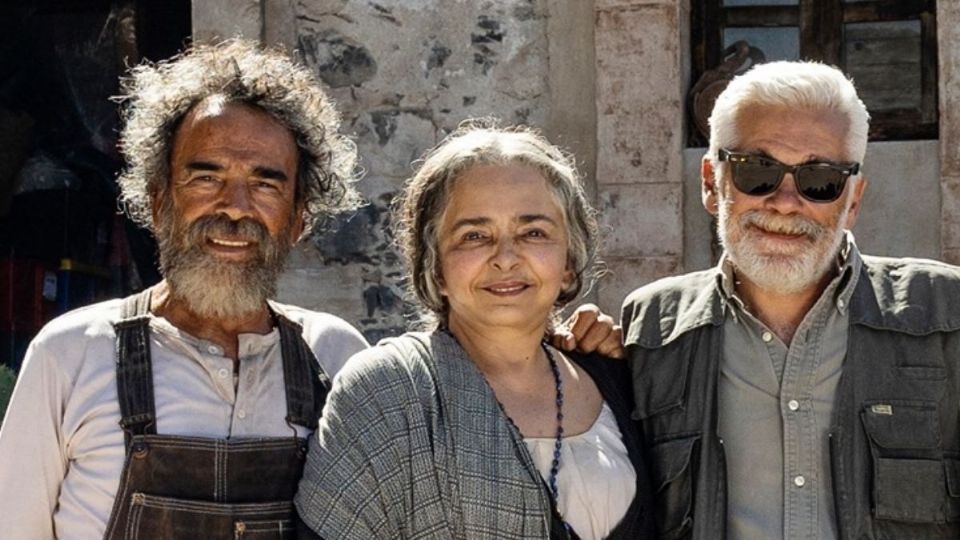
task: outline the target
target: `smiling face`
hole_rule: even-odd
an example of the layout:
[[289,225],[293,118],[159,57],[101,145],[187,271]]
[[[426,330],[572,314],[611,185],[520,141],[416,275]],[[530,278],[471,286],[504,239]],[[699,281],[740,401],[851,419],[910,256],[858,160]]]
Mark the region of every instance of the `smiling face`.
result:
[[287,254],[302,228],[302,222],[295,199],[297,176],[297,147],[290,132],[267,113],[254,107],[209,98],[189,112],[174,135],[170,164],[171,181],[167,190],[155,198],[154,211],[162,270],[173,294],[187,303],[195,313],[207,316],[237,316],[263,309],[265,300],[274,292],[277,274],[281,271]]
[[[719,237],[730,259],[741,275],[764,289],[788,293],[796,293],[816,286],[829,271],[843,238],[843,230],[854,227],[865,183],[863,179],[848,181],[844,192],[835,202],[815,203],[800,197],[792,174],[787,174],[776,191],[764,196],[751,196],[740,192],[732,183],[729,166],[722,166],[722,177],[718,186],[713,162],[705,159],[703,169],[704,203],[708,210],[718,216]],[[818,161],[841,162],[850,161],[846,155],[847,120],[841,115],[825,112],[816,112],[769,107],[748,107],[741,112],[737,120],[740,144],[728,150],[767,156],[789,165]]]
[[545,178],[534,168],[517,164],[476,166],[458,177],[450,193],[438,234],[442,292],[449,305],[448,325],[455,334],[465,328],[493,330],[509,328],[522,331],[543,332],[562,288],[570,284],[572,275],[567,266],[567,233],[563,214]]

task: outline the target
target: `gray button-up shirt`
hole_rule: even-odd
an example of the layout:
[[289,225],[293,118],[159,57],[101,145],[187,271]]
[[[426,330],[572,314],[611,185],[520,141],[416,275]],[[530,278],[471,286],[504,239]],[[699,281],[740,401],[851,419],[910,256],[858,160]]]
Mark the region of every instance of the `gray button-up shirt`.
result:
[[719,410],[719,434],[724,443],[728,477],[727,535],[733,539],[836,539],[828,435],[834,408],[834,400],[847,348],[848,318],[847,304],[856,284],[862,262],[852,238],[848,240],[838,260],[838,274],[803,319],[788,347],[773,331],[752,315],[735,293],[733,268],[726,258],[721,261],[718,285],[725,299],[724,345],[718,390]]

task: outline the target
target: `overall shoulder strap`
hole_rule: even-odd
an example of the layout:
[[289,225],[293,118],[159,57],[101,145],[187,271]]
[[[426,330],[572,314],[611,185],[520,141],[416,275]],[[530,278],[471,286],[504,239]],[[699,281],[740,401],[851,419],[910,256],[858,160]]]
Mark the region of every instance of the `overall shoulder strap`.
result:
[[331,385],[330,379],[321,366],[315,354],[303,338],[301,325],[272,310],[279,330],[287,407],[287,422],[296,424],[312,430],[316,428]]
[[149,336],[149,318],[150,288],[140,293],[126,298],[123,302],[121,319],[114,324],[116,336],[116,371],[118,398],[121,411],[120,425],[124,430],[128,448],[131,435],[156,434],[156,420]]

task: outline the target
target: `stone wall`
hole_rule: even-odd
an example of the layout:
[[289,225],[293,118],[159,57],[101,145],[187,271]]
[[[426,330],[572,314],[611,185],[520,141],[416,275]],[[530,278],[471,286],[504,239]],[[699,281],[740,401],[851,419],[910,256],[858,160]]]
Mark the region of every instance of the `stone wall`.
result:
[[686,1],[681,0],[595,0],[595,16],[597,141],[597,176],[598,206],[608,233],[604,254],[609,273],[599,288],[597,302],[608,312],[617,313],[624,295],[635,287],[661,277],[682,271],[684,248],[683,183],[682,168],[684,96],[686,86],[687,30],[689,18]]
[[[684,98],[689,82],[689,0],[206,0],[194,3],[194,33],[200,39],[238,33],[297,49],[330,87],[345,116],[344,131],[356,137],[367,173],[361,188],[371,203],[354,216],[344,217],[296,251],[280,287],[280,299],[344,316],[373,340],[405,329],[402,265],[390,245],[388,204],[411,171],[409,163],[466,117],[490,114],[509,122],[524,122],[543,127],[548,137],[575,152],[600,211],[607,238],[603,248],[608,274],[590,298],[614,314],[628,291],[665,275],[703,268],[711,263],[709,219],[700,205],[698,169],[701,150],[684,148]],[[960,119],[955,105],[960,87],[960,3],[938,3],[940,111],[941,140],[870,144],[865,170],[871,182],[856,234],[863,250],[878,254],[928,256],[960,264]]]
[[939,66],[940,134],[940,166],[942,205],[942,252],[944,260],[953,264],[960,264],[960,111],[958,111],[958,99],[960,99],[960,49],[957,45],[960,41],[960,2],[937,2],[938,57]]
[[[573,149],[590,168],[593,143],[593,67],[592,42],[592,25],[579,22],[593,13],[588,3],[533,0],[452,1],[448,0],[359,1],[337,0],[294,1],[290,0],[212,0],[194,3],[195,36],[201,39],[238,33],[296,49],[328,86],[344,117],[343,131],[356,139],[365,173],[360,188],[370,204],[352,216],[343,216],[297,249],[280,283],[279,298],[307,307],[338,314],[357,326],[371,341],[403,331],[409,323],[403,306],[405,272],[389,236],[391,202],[412,170],[411,163],[467,117],[494,116],[508,124],[523,123],[544,127],[549,138]],[[551,93],[550,81],[580,76],[581,83],[566,84]],[[549,28],[564,38],[550,42],[547,37]]]
[[[403,266],[390,243],[388,206],[412,170],[411,163],[467,117],[492,114],[507,123],[544,124],[548,76],[545,8],[543,2],[522,0],[491,2],[452,2],[440,0],[406,0],[402,2],[299,2],[295,8],[297,47],[329,87],[344,116],[344,131],[355,136],[366,173],[360,187],[370,204],[355,215],[339,220],[331,229],[313,238],[318,253],[294,264],[283,283],[282,295],[311,301],[308,307],[331,311],[355,323],[371,340],[403,331],[407,324],[403,311]],[[330,289],[336,289],[337,298],[331,301]],[[300,255],[312,253],[308,247]]]

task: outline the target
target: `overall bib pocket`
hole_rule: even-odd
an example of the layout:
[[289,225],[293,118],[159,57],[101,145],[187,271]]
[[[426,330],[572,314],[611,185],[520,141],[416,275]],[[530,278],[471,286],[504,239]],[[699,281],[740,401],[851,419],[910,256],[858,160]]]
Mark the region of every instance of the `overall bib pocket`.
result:
[[155,538],[193,538],[198,531],[205,531],[213,538],[226,538],[230,536],[237,538],[294,538],[293,518],[294,508],[290,501],[233,504],[227,503],[215,503],[166,497],[137,492],[130,497],[130,517],[123,537],[130,539]]

